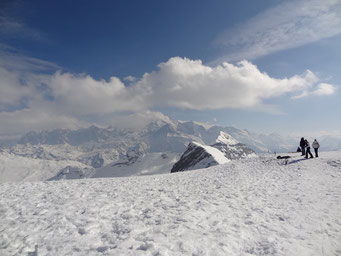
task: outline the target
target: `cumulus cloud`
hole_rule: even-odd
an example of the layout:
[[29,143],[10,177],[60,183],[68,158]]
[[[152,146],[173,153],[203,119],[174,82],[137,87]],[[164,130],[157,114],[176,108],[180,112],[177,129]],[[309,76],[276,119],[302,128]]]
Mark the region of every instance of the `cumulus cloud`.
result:
[[75,74],[58,71],[51,75],[35,71],[5,69],[0,64],[0,74],[2,78],[0,82],[0,122],[8,124],[1,126],[0,133],[32,129],[48,129],[52,127],[78,127],[84,125],[93,120],[119,125],[134,126],[142,126],[150,121],[164,118],[155,110],[169,107],[183,109],[201,110],[230,108],[239,109],[249,109],[270,112],[279,112],[276,107],[264,104],[266,100],[286,95],[300,97],[312,95],[319,96],[328,95],[335,92],[335,87],[329,84],[321,83],[319,78],[309,70],[302,74],[286,78],[274,78],[263,72],[250,62],[244,61],[234,65],[226,62],[215,67],[206,66],[199,60],[191,60],[186,58],[174,57],[163,63],[159,64],[158,69],[150,73],[145,73],[141,78],[129,81],[129,87],[117,77],[112,77],[108,80],[97,80],[86,74]]
[[137,85],[149,90],[148,101],[153,103],[156,107],[165,106],[198,110],[209,109],[236,108],[252,108],[262,106],[265,99],[276,97],[291,93],[297,93],[309,89],[318,81],[318,77],[310,71],[306,71],[304,74],[282,79],[273,78],[262,72],[254,65],[246,60],[234,65],[226,62],[213,68],[205,65],[199,60],[192,60],[184,58],[175,57],[166,62],[159,65],[159,71],[157,71],[144,75]]
[[341,2],[338,0],[296,0],[294,1],[285,1],[280,4],[261,13],[244,23],[219,35],[215,41],[216,44],[226,49],[226,55],[216,60],[215,63],[219,63],[223,61],[238,61],[242,59],[249,59],[249,60],[275,52],[300,46],[326,38],[332,37],[341,33]]
[[66,73],[56,72],[48,82],[48,87],[50,90],[50,94],[53,99],[53,107],[64,113],[70,113],[74,115],[103,114],[121,111],[135,111],[147,108],[147,103],[145,100],[146,91],[138,86],[133,86],[127,87],[118,77],[111,77],[109,81],[101,80],[96,80],[88,75],[77,75]]
[[128,75],[130,76],[125,77],[124,80],[125,81],[130,82],[133,83],[131,82],[136,82],[137,81],[136,77],[132,76]]

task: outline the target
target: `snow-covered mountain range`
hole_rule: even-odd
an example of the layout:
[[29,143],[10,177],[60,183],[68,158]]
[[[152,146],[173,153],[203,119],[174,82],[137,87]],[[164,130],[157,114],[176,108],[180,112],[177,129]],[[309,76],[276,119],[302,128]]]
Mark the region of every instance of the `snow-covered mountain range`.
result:
[[[230,160],[242,157],[244,153],[251,149],[256,152],[281,152],[296,151],[298,138],[284,138],[278,135],[261,135],[232,127],[211,126],[191,121],[173,121],[160,119],[149,124],[142,129],[138,130],[121,129],[113,127],[101,127],[93,126],[76,130],[60,129],[38,132],[30,132],[15,141],[0,143],[0,182],[25,180],[30,181],[53,179],[60,179],[94,177],[111,177],[155,174],[169,172],[189,145],[193,142],[206,147],[210,145],[223,153],[226,158]],[[334,141],[334,146],[338,147],[338,143]],[[228,137],[220,136],[227,133]],[[238,146],[241,153],[237,153]]]

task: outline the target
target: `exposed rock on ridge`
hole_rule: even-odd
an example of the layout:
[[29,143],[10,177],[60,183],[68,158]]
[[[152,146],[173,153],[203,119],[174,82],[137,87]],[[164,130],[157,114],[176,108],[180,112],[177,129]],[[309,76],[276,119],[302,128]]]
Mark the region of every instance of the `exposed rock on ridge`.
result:
[[195,142],[191,142],[184,153],[178,162],[174,164],[173,168],[171,169],[171,173],[176,172],[188,170],[198,169],[205,168],[212,166],[229,162],[229,160],[224,156],[222,152],[221,152],[215,148],[207,146],[204,146]]
[[212,166],[226,163],[231,160],[250,157],[255,156],[255,153],[249,148],[245,145],[240,143],[231,136],[224,132],[220,132],[217,139],[215,144],[211,146],[202,145],[196,142],[190,143],[186,150],[183,154],[178,162],[174,164],[171,172],[177,172],[205,168]]

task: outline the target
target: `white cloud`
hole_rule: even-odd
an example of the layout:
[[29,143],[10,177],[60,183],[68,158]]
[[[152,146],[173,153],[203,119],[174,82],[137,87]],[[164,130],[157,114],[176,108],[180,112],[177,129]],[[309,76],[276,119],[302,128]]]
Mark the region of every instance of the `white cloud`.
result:
[[290,98],[295,99],[299,99],[309,96],[309,92],[308,91],[304,91],[302,92],[298,95],[293,96]]
[[48,83],[48,86],[51,90],[51,96],[54,98],[52,107],[63,113],[70,113],[74,115],[102,114],[123,111],[136,111],[147,108],[147,103],[145,100],[145,96],[146,92],[138,86],[134,86],[126,87],[120,79],[112,76],[109,81],[101,80],[96,80],[88,75],[77,75],[66,73],[56,72],[51,78]]
[[225,55],[214,62],[219,64],[223,61],[237,61],[243,59],[252,59],[278,51],[293,48],[317,41],[324,38],[332,37],[341,33],[341,1],[337,0],[298,0],[294,1],[285,1],[277,6],[269,9],[263,12],[237,27],[226,31],[217,37],[215,43],[230,51]]
[[30,129],[48,129],[52,127],[76,127],[87,124],[87,120],[93,120],[127,126],[140,126],[154,119],[160,119],[160,113],[152,112],[151,110],[170,107],[181,109],[201,110],[230,108],[254,110],[275,113],[282,113],[276,106],[264,104],[265,100],[286,95],[300,97],[314,94],[320,96],[334,93],[335,89],[332,85],[320,83],[319,79],[312,71],[307,71],[303,74],[281,79],[272,77],[261,71],[254,65],[246,60],[234,65],[226,62],[215,67],[206,66],[199,60],[191,60],[186,58],[174,57],[163,63],[159,64],[159,69],[150,73],[145,74],[134,82],[130,82],[128,86],[116,77],[112,77],[108,80],[96,80],[89,75],[65,73],[59,71],[51,75],[21,69],[15,70],[9,70],[0,66],[0,116],[1,127],[0,133],[11,132],[17,132]]
[[329,95],[334,94],[336,90],[335,86],[334,86],[330,84],[324,83],[320,83],[315,91],[311,92],[315,95],[321,96],[324,95]]
[[5,69],[0,67],[0,110],[6,105],[11,105],[18,104],[22,98],[33,93],[29,87],[20,84],[20,76],[15,72],[11,72]]
[[315,88],[311,91],[304,90],[301,94],[291,97],[294,99],[298,99],[312,95],[319,96],[333,95],[336,91],[336,86],[330,84],[324,83],[320,83],[316,85]]
[[261,72],[256,66],[246,60],[234,65],[226,62],[213,68],[205,65],[199,60],[191,60],[184,58],[175,57],[166,62],[159,65],[159,70],[146,75],[136,84],[151,92],[148,95],[148,102],[152,102],[153,106],[160,107],[164,106],[200,110],[206,109],[239,108],[260,108],[264,107],[263,100],[276,97],[291,93],[299,93],[305,90],[309,90],[318,80],[318,77],[310,71],[300,75],[296,75],[289,78],[279,79],[273,78],[266,74]]
[[61,128],[65,128],[74,129],[86,126],[90,126],[88,122],[80,120],[75,117],[63,115],[59,115],[53,112],[50,112],[43,109],[23,109],[12,112],[0,112],[0,135],[9,135],[22,134],[29,131],[34,130],[50,129]]
[[125,76],[124,81],[131,82],[136,82],[137,79],[135,78],[137,77],[131,76],[130,75],[126,77]]

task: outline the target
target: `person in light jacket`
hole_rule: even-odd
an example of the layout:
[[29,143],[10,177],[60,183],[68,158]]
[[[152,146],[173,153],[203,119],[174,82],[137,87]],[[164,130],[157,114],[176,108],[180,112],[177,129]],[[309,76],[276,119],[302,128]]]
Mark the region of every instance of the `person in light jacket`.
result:
[[305,139],[306,145],[306,153],[305,157],[307,160],[308,156],[309,153],[311,159],[312,157],[313,159],[313,156],[310,150],[310,144],[307,139],[306,141]]
[[315,153],[315,157],[318,157],[318,150],[320,146],[317,140],[315,139],[313,143],[312,142],[312,146],[314,149]]

